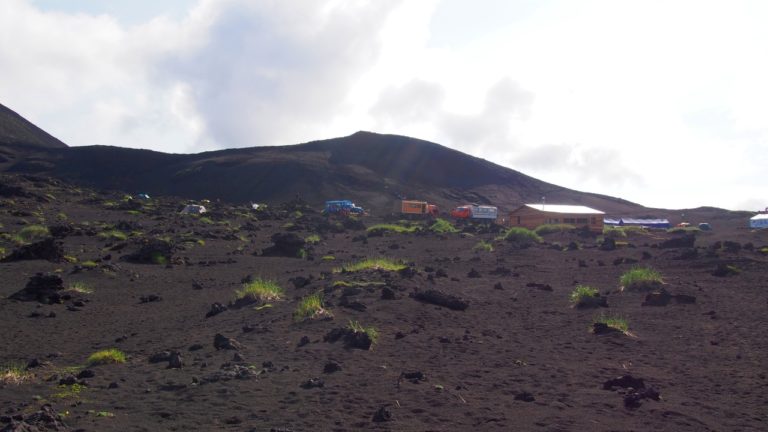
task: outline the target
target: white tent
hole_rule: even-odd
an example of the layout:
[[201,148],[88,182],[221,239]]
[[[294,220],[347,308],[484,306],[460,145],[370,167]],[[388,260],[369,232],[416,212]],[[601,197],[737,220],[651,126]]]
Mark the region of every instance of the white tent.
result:
[[768,228],[768,213],[762,213],[750,218],[750,228],[757,229],[764,228]]
[[207,211],[205,207],[200,205],[187,205],[182,209],[181,213],[184,214],[202,214],[206,212]]

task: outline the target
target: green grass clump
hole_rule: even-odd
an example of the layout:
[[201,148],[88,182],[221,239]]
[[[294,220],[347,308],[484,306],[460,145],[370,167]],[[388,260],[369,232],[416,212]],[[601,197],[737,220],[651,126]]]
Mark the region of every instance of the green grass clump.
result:
[[274,281],[258,278],[250,282],[243,284],[242,288],[235,291],[235,300],[250,299],[264,302],[277,300],[281,299],[284,293],[283,289]]
[[79,282],[73,282],[69,285],[68,290],[83,294],[91,294],[93,293],[93,289],[89,287],[85,284],[85,283],[77,281]]
[[354,272],[373,269],[377,269],[391,271],[397,271],[402,270],[408,267],[407,265],[401,262],[386,258],[370,258],[352,264],[348,264],[341,267],[334,268],[333,273]]
[[13,363],[0,367],[0,383],[7,384],[19,385],[28,380],[33,376],[29,373],[24,365],[17,363]]
[[20,243],[25,243],[34,241],[42,239],[50,236],[50,233],[47,227],[40,225],[29,225],[20,230],[16,236],[16,240]]
[[576,305],[587,303],[592,299],[599,295],[599,291],[592,287],[584,285],[577,285],[570,295],[570,302]]
[[305,238],[305,243],[310,244],[316,244],[320,242],[321,241],[321,237],[318,235],[316,233]]
[[62,399],[66,399],[79,398],[80,393],[88,388],[84,385],[78,383],[70,385],[59,385],[58,387],[60,391],[52,395],[53,398]]
[[691,226],[687,227],[676,227],[670,228],[666,231],[669,233],[682,233],[697,232],[701,232],[700,228]]
[[396,224],[378,224],[367,228],[367,232],[393,232],[402,234],[413,233],[418,231],[422,228],[419,225],[407,226]]
[[212,225],[210,224],[214,224],[213,220],[208,217],[207,217],[204,216],[199,218],[199,221],[202,223]]
[[96,365],[100,365],[116,363],[125,363],[126,359],[126,355],[121,350],[113,348],[102,350],[97,352],[88,357],[87,364],[91,366]]
[[493,245],[489,242],[487,242],[482,240],[474,246],[473,249],[478,250],[483,250],[489,252],[493,252],[494,250]]
[[308,319],[314,319],[326,316],[331,316],[330,312],[324,308],[322,292],[317,292],[302,299],[299,303],[296,310],[294,312],[293,317],[295,321],[300,321]]
[[96,417],[101,417],[110,418],[115,417],[115,414],[111,412],[107,411],[99,411],[94,413]]
[[651,290],[657,287],[663,283],[662,274],[653,269],[644,267],[634,267],[620,276],[620,285],[622,289],[631,290],[638,290],[642,291]]
[[538,243],[542,241],[542,238],[537,234],[535,232],[523,227],[512,227],[507,229],[500,238],[507,241],[521,243]]
[[80,264],[81,267],[89,269],[95,268],[99,265],[97,263],[91,260],[88,260],[81,263]]
[[7,252],[5,248],[1,247],[0,248],[0,258],[4,257],[5,256]]
[[460,231],[455,227],[447,220],[441,218],[437,218],[433,224],[429,228],[430,231],[441,234],[450,233],[456,233]]
[[128,239],[128,235],[120,230],[108,230],[98,234],[98,237],[105,240],[111,240],[124,241]]
[[350,330],[356,333],[363,333],[367,334],[371,341],[371,345],[373,345],[377,342],[379,335],[378,331],[373,327],[365,327],[361,325],[358,321],[354,321],[350,320],[347,327]]
[[563,232],[575,230],[577,228],[573,225],[569,224],[544,224],[535,228],[534,231],[538,236],[559,232]]
[[621,332],[626,333],[629,327],[627,319],[617,316],[611,316],[601,315],[593,319],[593,323],[601,323],[606,325],[610,328],[612,328]]
[[763,247],[759,249],[758,248],[758,252],[764,255],[768,255],[768,247]]

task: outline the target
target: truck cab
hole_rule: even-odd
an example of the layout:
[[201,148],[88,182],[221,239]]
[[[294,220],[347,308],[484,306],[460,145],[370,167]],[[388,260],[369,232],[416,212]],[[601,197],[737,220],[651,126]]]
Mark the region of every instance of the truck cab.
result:
[[354,214],[361,215],[365,213],[364,209],[356,205],[350,200],[335,200],[331,201],[326,201],[325,206],[322,212],[325,215],[334,214],[338,214],[345,215]]

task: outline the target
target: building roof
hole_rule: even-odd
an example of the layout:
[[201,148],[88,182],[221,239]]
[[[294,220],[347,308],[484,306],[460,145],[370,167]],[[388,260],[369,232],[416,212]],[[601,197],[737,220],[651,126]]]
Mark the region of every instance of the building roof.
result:
[[528,207],[539,211],[553,213],[578,214],[605,214],[604,212],[590,208],[585,206],[571,205],[543,204],[524,204]]
[[752,220],[759,220],[768,219],[768,213],[762,213],[756,215],[749,219]]

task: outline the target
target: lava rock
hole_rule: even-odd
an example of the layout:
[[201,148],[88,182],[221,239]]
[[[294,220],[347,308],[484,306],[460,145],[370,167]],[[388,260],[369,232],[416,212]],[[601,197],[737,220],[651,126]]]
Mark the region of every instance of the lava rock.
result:
[[301,384],[301,387],[305,389],[320,388],[324,387],[324,380],[323,380],[319,378],[310,378],[310,379]]
[[183,366],[183,360],[181,354],[177,351],[175,351],[171,353],[171,354],[168,361],[169,362],[167,368],[170,369],[181,369]]
[[238,350],[242,347],[239,342],[232,338],[228,338],[219,333],[217,333],[214,338],[213,344],[215,349],[218,350],[226,349],[231,350]]
[[227,310],[227,309],[228,308],[220,303],[216,302],[211,305],[211,306],[210,310],[206,313],[205,317],[208,318],[219,314]]
[[462,311],[468,308],[469,304],[468,302],[458,297],[436,290],[429,290],[418,292],[412,295],[417,300],[426,303],[438,305],[453,310],[458,310]]
[[10,262],[24,260],[45,260],[53,262],[62,262],[64,258],[64,253],[62,243],[50,237],[43,240],[23,246],[15,250],[9,255],[1,259],[0,262]]
[[64,289],[63,281],[60,276],[50,273],[38,273],[30,278],[25,288],[11,295],[11,299],[22,301],[37,301],[46,304],[61,303],[61,296],[58,292]]
[[323,371],[323,373],[328,374],[336,372],[342,370],[341,366],[338,362],[331,360],[325,364]]
[[372,418],[372,421],[377,423],[382,422],[387,422],[392,420],[392,414],[389,408],[385,406],[381,406],[374,414]]
[[300,251],[304,249],[305,245],[305,240],[301,237],[294,233],[276,233],[270,238],[274,245],[267,248],[262,251],[262,255],[267,256],[278,256],[298,258],[300,254]]

